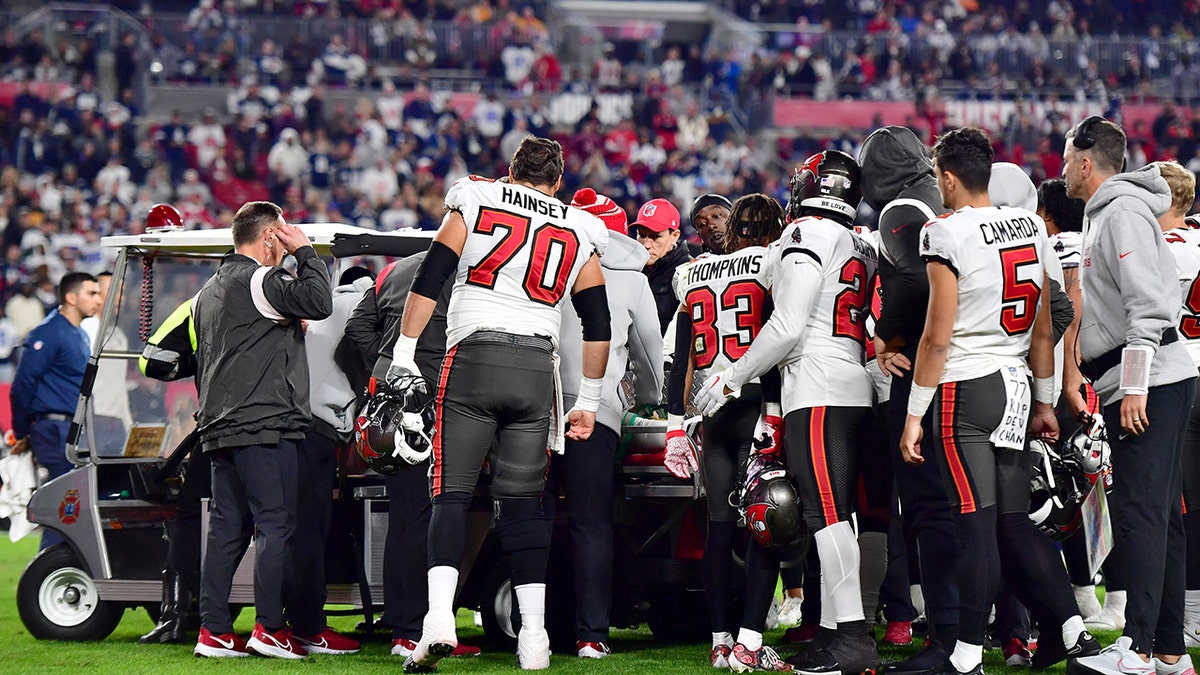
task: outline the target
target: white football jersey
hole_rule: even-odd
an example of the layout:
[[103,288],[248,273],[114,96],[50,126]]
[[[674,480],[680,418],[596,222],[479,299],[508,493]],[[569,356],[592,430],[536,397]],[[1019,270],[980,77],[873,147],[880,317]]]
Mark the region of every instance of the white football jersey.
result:
[[710,370],[722,371],[744,354],[761,329],[769,302],[770,266],[767,247],[751,246],[732,253],[721,255],[703,255],[677,268],[673,280],[674,294],[692,318],[693,338],[692,342],[695,370],[694,381],[703,382]]
[[459,262],[447,317],[447,347],[453,346],[475,331],[492,330],[524,335],[538,335],[550,338],[557,349],[562,303],[569,296],[579,272],[593,253],[601,254],[608,242],[608,232],[600,219],[529,187],[470,176],[455,181],[445,197],[446,208],[462,214],[468,233]]
[[875,249],[849,229],[828,218],[809,216],[793,222],[784,231],[777,246],[772,246],[772,292],[774,311],[753,345],[732,368],[730,382],[736,385],[749,374],[756,375],[779,363],[783,376],[783,407],[785,412],[817,406],[870,406],[873,402],[873,386],[865,368],[865,333],[870,301],[870,292],[877,265]]
[[[876,274],[873,279],[869,311],[864,328],[865,354],[867,372],[872,382],[875,393],[875,405],[890,401],[890,376],[880,370],[876,361],[876,355],[874,343],[876,321],[880,316],[882,304],[882,289],[880,276]],[[855,226],[854,231],[863,242],[873,247],[876,251],[876,258],[880,258],[880,238],[878,232],[861,226]]]
[[963,208],[926,223],[921,236],[920,252],[923,258],[947,264],[958,276],[958,308],[941,382],[964,381],[988,375],[1003,367],[1024,365],[1032,340],[1032,328],[1039,309],[1050,257],[1054,255],[1042,219],[1025,209],[1005,207]]
[[1182,318],[1178,329],[1180,337],[1196,364],[1200,367],[1200,231],[1184,228],[1176,228],[1165,233],[1165,239],[1168,244],[1168,248],[1175,257],[1182,298]]

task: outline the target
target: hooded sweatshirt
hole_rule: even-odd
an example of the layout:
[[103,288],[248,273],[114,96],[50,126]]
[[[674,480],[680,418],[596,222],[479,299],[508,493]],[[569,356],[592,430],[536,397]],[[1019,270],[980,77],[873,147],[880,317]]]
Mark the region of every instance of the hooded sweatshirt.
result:
[[643,272],[647,279],[657,307],[658,317],[660,324],[660,335],[666,332],[679,306],[678,300],[675,296],[672,284],[676,268],[692,259],[690,251],[685,242],[681,239],[672,250],[668,252],[652,266],[643,268]]
[[372,287],[373,279],[363,276],[352,283],[339,286],[333,290],[333,310],[331,315],[324,320],[310,322],[305,333],[305,341],[310,379],[310,397],[312,413],[316,423],[314,429],[339,441],[348,441],[357,414],[355,393],[346,374],[335,362],[334,351],[344,335],[347,320],[365,292]]
[[[1163,332],[1178,325],[1182,315],[1178,292],[1171,292],[1178,287],[1175,262],[1156,219],[1168,211],[1171,204],[1171,190],[1156,166],[1150,165],[1139,170],[1112,176],[1102,183],[1085,207],[1083,257],[1081,267],[1083,305],[1079,337],[1081,357],[1084,361],[1093,360],[1114,349],[1135,345],[1148,346],[1156,350],[1151,366],[1150,387],[1160,386],[1196,377],[1197,370],[1182,341],[1159,347]],[[1121,367],[1114,367],[1092,384],[1105,406],[1123,399],[1119,385]]]
[[864,142],[859,155],[864,199],[875,209],[881,211],[878,230],[880,235],[880,275],[883,299],[881,314],[875,325],[875,334],[885,342],[900,334],[908,346],[915,347],[923,331],[929,292],[927,272],[919,253],[919,236],[924,223],[946,212],[934,177],[933,166],[925,147],[912,131],[905,127],[889,126],[876,130]]
[[[609,245],[599,260],[604,270],[606,293],[610,310],[612,335],[600,406],[597,412],[596,422],[620,434],[623,413],[633,406],[658,403],[663,383],[663,351],[656,304],[646,277],[641,271],[649,256],[644,247],[630,237],[610,232]],[[559,348],[561,381],[564,389],[564,404],[568,410],[575,404],[582,372],[582,326],[573,305],[567,302],[563,306]],[[627,401],[621,384],[630,364],[634,375],[634,401]]]

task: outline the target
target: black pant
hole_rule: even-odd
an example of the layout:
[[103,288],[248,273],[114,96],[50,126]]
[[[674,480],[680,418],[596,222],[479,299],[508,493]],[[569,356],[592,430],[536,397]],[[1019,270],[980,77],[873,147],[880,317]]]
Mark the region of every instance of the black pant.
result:
[[1141,436],[1126,435],[1120,424],[1120,401],[1107,405],[1103,410],[1112,449],[1114,488],[1110,503],[1114,538],[1114,564],[1124,570],[1127,594],[1125,636],[1132,638],[1132,647],[1142,653],[1183,654],[1184,540],[1182,517],[1181,452],[1188,417],[1195,395],[1195,377],[1184,381],[1150,388],[1146,408],[1150,424]]
[[417,641],[421,636],[423,619],[428,609],[427,558],[429,525],[431,510],[428,473],[429,463],[425,462],[395,474],[384,477],[389,499],[388,528],[384,551],[383,569],[384,603],[384,622],[392,631],[392,637]]
[[272,632],[284,627],[283,605],[284,587],[294,523],[298,453],[296,441],[282,440],[276,446],[249,446],[211,452],[213,503],[202,576],[200,606],[203,626],[216,635],[232,632],[233,626],[228,602],[234,573],[253,535],[256,547],[254,571],[254,591],[257,623]]
[[326,597],[325,555],[327,537],[332,517],[332,492],[336,479],[338,442],[313,430],[298,447],[295,526],[293,531],[287,589],[287,621],[299,635],[311,636],[321,633],[326,627],[324,608]]
[[[896,485],[902,516],[917,542],[916,553],[921,574],[922,590],[932,638],[952,649],[958,622],[959,591],[957,584],[957,566],[960,556],[956,529],[949,503],[936,462],[927,461],[920,465],[911,465],[904,462],[899,450],[912,382],[912,370],[891,378],[890,417],[888,428]],[[935,452],[932,433],[927,415],[922,450],[923,457],[933,457]],[[915,362],[916,349],[914,345],[901,350],[911,361]]]
[[202,499],[212,496],[211,483],[212,479],[211,462],[209,456],[200,450],[198,441],[191,451],[184,469],[183,484],[180,490],[175,516],[168,525],[168,547],[167,568],[175,571],[195,597],[199,597],[201,573]]
[[[614,461],[619,435],[611,429],[597,424],[591,437],[585,441],[566,440],[565,455],[552,458],[549,492],[566,495],[569,528],[573,548],[576,636],[579,641],[604,641],[608,640],[613,574],[613,535],[612,522]],[[553,525],[556,499],[548,498],[543,501],[546,508],[548,524]]]

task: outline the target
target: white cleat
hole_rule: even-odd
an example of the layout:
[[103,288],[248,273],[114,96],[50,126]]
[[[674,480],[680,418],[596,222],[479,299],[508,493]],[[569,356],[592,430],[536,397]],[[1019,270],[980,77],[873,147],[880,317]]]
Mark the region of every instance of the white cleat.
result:
[[528,629],[523,627],[518,634],[517,653],[518,663],[523,670],[543,670],[550,667],[550,657],[551,653],[549,636],[545,629]]

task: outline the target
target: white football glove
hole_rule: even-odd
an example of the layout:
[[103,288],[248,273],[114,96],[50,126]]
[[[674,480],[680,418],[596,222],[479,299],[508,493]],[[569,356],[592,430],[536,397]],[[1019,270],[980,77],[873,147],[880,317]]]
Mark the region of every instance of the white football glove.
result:
[[409,387],[421,394],[428,394],[428,387],[426,381],[421,375],[414,358],[417,339],[408,337],[401,334],[394,347],[392,360],[385,377],[386,384],[394,389]]
[[735,390],[729,394],[724,393],[727,385],[725,372],[721,371],[709,376],[694,396],[694,405],[701,414],[706,417],[711,417],[727,402],[729,398],[736,397],[740,394],[740,390]]
[[683,428],[683,418],[679,415],[669,415],[664,459],[664,465],[673,476],[682,479],[688,479],[699,467],[694,447]]

